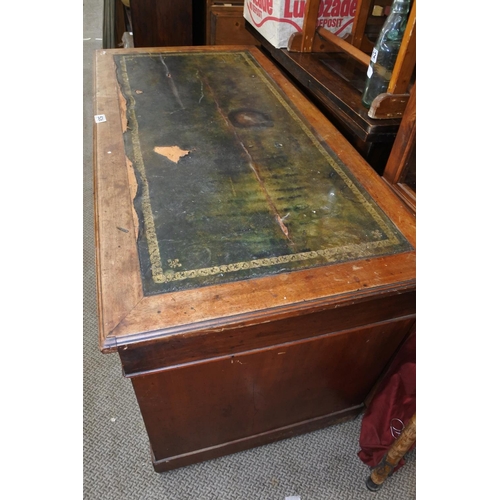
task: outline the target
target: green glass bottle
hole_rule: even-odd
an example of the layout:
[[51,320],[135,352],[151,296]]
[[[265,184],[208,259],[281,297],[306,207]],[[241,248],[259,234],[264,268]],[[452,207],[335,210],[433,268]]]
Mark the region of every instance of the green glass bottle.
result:
[[399,51],[406,26],[410,4],[410,0],[394,0],[389,14],[383,26],[378,39],[373,49],[367,73],[367,78],[364,92],[362,98],[362,102],[365,107],[370,108],[373,100],[380,94],[386,92]]

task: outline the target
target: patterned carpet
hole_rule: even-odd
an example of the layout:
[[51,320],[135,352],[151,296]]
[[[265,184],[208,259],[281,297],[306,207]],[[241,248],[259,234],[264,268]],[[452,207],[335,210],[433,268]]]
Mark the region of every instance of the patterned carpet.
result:
[[416,498],[416,451],[409,452],[405,466],[388,479],[378,493],[369,492],[364,484],[370,469],[357,457],[361,416],[354,421],[254,449],[162,474],[155,473],[150,460],[148,440],[130,381],[122,376],[118,355],[104,355],[97,349],[98,337],[95,289],[92,172],[92,145],[93,51],[101,48],[103,0],[84,0],[83,50],[84,132],[83,181],[84,217],[83,224],[84,246],[83,306],[84,394],[83,406],[84,414],[84,498],[90,500],[170,499],[175,500],[259,500],[283,500],[288,496],[300,496],[300,500],[404,500]]

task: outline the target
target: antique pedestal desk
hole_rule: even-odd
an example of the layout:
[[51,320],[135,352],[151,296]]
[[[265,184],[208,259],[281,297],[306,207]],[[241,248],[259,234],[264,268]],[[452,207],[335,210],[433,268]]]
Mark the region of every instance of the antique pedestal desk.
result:
[[95,89],[94,160],[97,293],[101,352],[119,354],[125,377],[130,377],[150,441],[153,466],[158,473],[352,419],[362,411],[364,401],[416,321],[415,219],[348,142],[256,47],[210,46],[204,47],[99,50],[95,55]]

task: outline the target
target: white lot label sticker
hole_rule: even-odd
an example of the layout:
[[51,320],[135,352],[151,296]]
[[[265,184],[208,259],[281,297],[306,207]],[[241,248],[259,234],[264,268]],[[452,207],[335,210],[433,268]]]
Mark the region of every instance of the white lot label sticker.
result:
[[106,118],[105,115],[95,115],[94,118],[96,123],[106,122]]

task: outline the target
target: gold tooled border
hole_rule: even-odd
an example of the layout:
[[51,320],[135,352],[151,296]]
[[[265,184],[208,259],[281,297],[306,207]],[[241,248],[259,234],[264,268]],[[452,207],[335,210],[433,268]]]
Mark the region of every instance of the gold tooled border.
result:
[[342,179],[354,195],[376,222],[389,239],[359,244],[354,244],[333,248],[241,262],[224,265],[178,272],[170,271],[164,274],[157,238],[149,191],[149,187],[142,155],[139,137],[138,124],[135,112],[135,100],[132,94],[125,60],[137,57],[159,57],[166,54],[137,54],[120,56],[121,71],[125,89],[129,102],[129,117],[134,158],[134,163],[142,183],[142,207],[147,244],[151,263],[152,276],[154,283],[163,283],[264,267],[280,264],[322,258],[334,263],[347,255],[351,257],[367,257],[367,251],[376,248],[387,247],[400,243],[390,228],[354,183],[326,150],[319,141],[265,75],[262,69],[247,51],[240,52],[222,52],[214,53],[191,52],[168,53],[167,56],[187,56],[192,55],[201,56],[228,55],[233,56],[238,55],[242,56],[296,122],[329,164]]
[[120,61],[122,68],[122,76],[126,92],[130,102],[129,109],[129,119],[132,131],[131,135],[134,158],[134,164],[142,183],[142,208],[144,220],[146,238],[150,257],[153,280],[158,283],[158,278],[163,276],[163,270],[151,204],[148,181],[146,176],[146,172],[142,155],[138,129],[138,123],[135,111],[135,100],[132,94],[126,66],[125,57],[121,57]]
[[367,249],[385,247],[392,245],[388,239],[380,241],[358,244],[347,245],[342,247],[300,253],[241,262],[207,268],[201,268],[189,271],[166,273],[164,282],[176,281],[205,276],[258,268],[280,264],[308,260],[322,257],[331,262],[338,261],[340,256],[345,256],[348,254],[353,257],[361,257],[366,256]]

